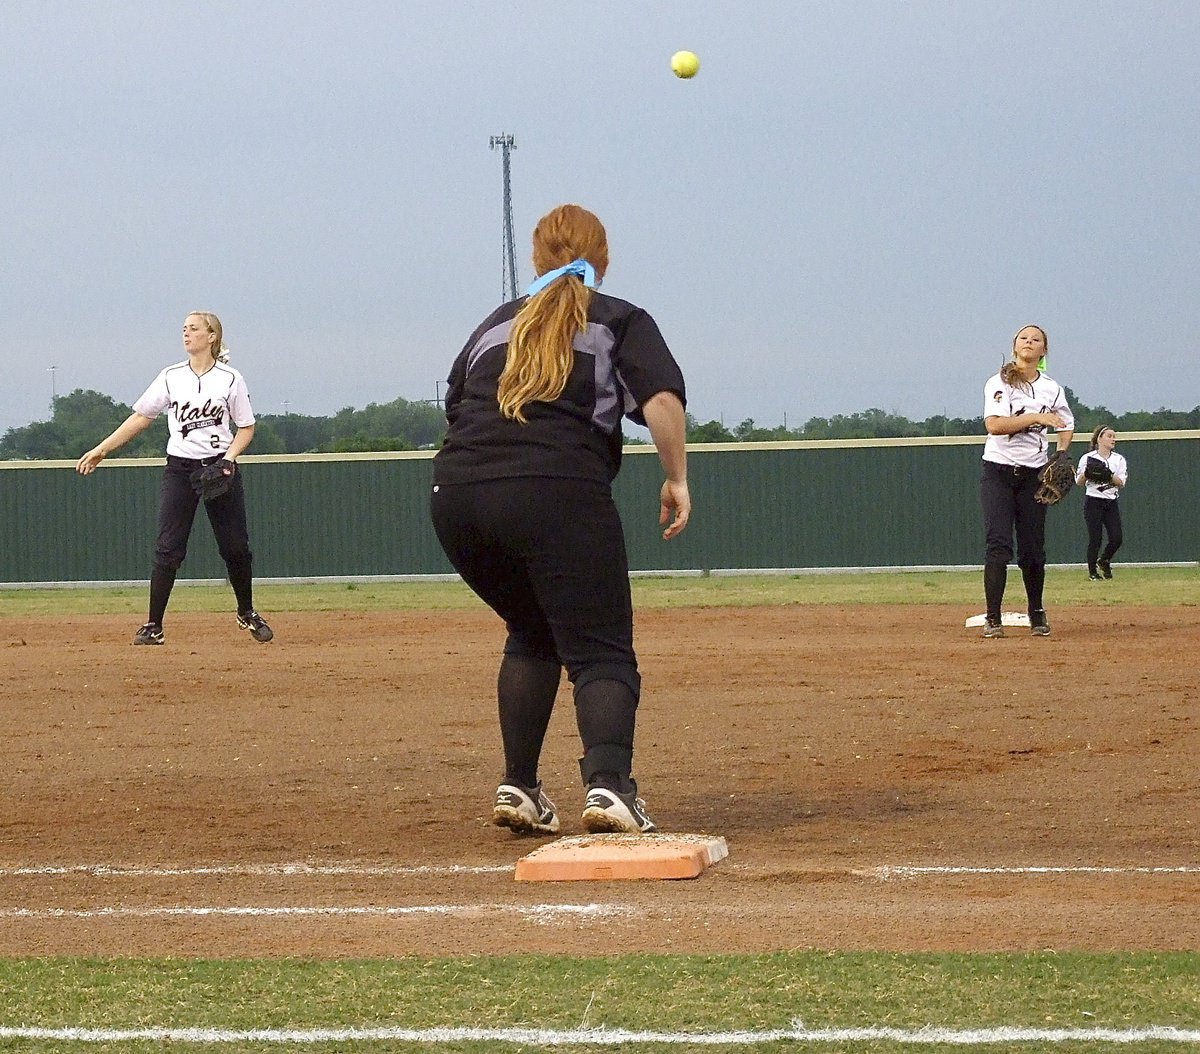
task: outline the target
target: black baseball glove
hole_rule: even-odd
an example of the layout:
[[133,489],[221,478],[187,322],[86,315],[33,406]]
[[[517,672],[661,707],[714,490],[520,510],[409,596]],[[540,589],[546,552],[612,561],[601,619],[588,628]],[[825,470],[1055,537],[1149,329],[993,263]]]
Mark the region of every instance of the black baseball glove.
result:
[[1045,505],[1052,505],[1058,503],[1068,494],[1075,483],[1075,470],[1068,452],[1062,450],[1050,459],[1039,475],[1040,482],[1035,495],[1035,501]]
[[235,463],[226,459],[220,459],[195,469],[191,474],[190,481],[196,493],[205,501],[210,501],[223,495],[230,489],[237,467]]
[[1089,456],[1086,460],[1084,475],[1086,480],[1095,483],[1104,484],[1111,483],[1113,476],[1112,470],[1100,459]]

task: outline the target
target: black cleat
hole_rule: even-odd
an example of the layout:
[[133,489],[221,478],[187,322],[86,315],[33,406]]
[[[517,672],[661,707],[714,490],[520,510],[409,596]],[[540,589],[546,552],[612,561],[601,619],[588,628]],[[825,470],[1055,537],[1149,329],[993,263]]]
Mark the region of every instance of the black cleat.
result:
[[273,640],[273,632],[263,618],[254,610],[244,613],[238,612],[237,619],[240,628],[248,630],[253,638],[258,642],[265,643]]
[[145,623],[136,633],[133,641],[134,645],[164,645],[164,633],[161,625],[153,623]]
[[1098,566],[1102,574],[1104,579],[1113,579],[1110,561],[1106,560],[1098,560]]
[[1037,611],[1031,612],[1029,616],[1032,636],[1049,636],[1051,632],[1044,608]]
[[606,787],[592,786],[587,793],[582,819],[584,829],[591,833],[627,833],[636,834],[653,832],[658,829],[646,812],[644,801],[637,796],[636,787],[629,793],[619,793]]
[[559,832],[560,824],[555,805],[544,792],[540,783],[536,787],[528,788],[516,783],[503,783],[497,789],[491,822],[497,826],[508,828],[517,833],[530,834],[553,834]]

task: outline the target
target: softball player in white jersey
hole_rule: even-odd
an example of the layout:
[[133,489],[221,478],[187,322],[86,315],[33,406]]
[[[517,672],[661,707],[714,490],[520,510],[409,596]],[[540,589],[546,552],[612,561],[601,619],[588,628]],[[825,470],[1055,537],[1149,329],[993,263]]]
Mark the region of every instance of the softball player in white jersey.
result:
[[[1076,483],[1085,484],[1084,515],[1088,533],[1087,559],[1090,580],[1112,579],[1111,560],[1124,541],[1118,498],[1128,479],[1127,460],[1120,454],[1115,452],[1116,432],[1110,425],[1100,425],[1093,433],[1089,451],[1081,457],[1077,467]],[[1110,481],[1102,482],[1087,479],[1085,473],[1089,457],[1101,461],[1113,475]],[[1101,556],[1101,543],[1104,530],[1108,532],[1108,541]]]
[[245,381],[238,371],[229,366],[219,318],[208,312],[194,312],[185,319],[182,338],[189,359],[163,369],[134,405],[132,414],[108,437],[80,458],[76,471],[88,476],[106,457],[149,427],[161,412],[168,411],[167,463],[161,483],[147,622],[135,633],[134,644],[153,645],[164,644],[163,619],[178,570],[183,562],[200,497],[192,483],[192,474],[205,465],[223,460],[230,463],[231,485],[226,493],[203,503],[236,596],[238,624],[260,643],[272,640],[273,632],[253,605],[250,550],[242,479],[235,462],[253,438],[255,421]]
[[[981,497],[986,540],[984,583],[986,606],[985,637],[1004,637],[1001,609],[1009,565],[1013,556],[1013,535],[1016,531],[1018,563],[1022,572],[1032,633],[1037,636],[1049,636],[1050,630],[1043,602],[1046,557],[1044,546],[1046,506],[1034,501],[1040,472],[1052,456],[1067,456],[1075,423],[1062,386],[1041,371],[1048,348],[1047,336],[1039,326],[1024,326],[1013,339],[1013,359],[987,381],[984,393],[984,420],[988,434],[983,455]],[[1047,429],[1058,430],[1053,440],[1058,452],[1052,453]]]

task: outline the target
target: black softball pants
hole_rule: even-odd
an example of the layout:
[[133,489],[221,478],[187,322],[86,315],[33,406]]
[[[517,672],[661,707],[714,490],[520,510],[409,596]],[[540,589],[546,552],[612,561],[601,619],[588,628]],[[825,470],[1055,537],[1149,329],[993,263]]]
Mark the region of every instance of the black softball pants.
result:
[[1030,614],[1042,610],[1045,573],[1045,521],[1047,507],[1035,501],[1040,469],[1005,465],[983,460],[981,480],[981,501],[985,532],[984,586],[988,618],[999,622],[1007,575],[1007,567],[1014,555],[1013,538],[1015,529],[1017,560],[1022,572]]
[[542,478],[513,479],[434,486],[430,501],[433,523],[442,548],[467,585],[505,621],[507,632],[498,684],[500,723],[506,758],[506,776],[532,787],[536,782],[536,769],[562,667],[573,685],[577,723],[584,750],[580,768],[585,784],[613,781],[622,792],[630,785],[635,717],[641,686],[633,644],[632,606],[623,529],[609,486],[591,481]]
[[[176,574],[186,557],[188,543],[200,500],[191,483],[191,474],[201,465],[216,459],[192,460],[169,455],[160,486],[149,621],[161,624]],[[230,488],[224,495],[203,503],[221,556],[226,565],[240,612],[253,610],[251,569],[252,557],[249,541],[242,471],[239,466],[233,477]]]
[[[1119,508],[1119,500],[1088,496],[1084,500],[1084,518],[1088,533],[1087,563],[1090,571],[1095,573],[1098,560],[1109,561],[1123,543],[1123,533]],[[1108,541],[1101,556],[1101,544],[1104,531],[1107,531]]]

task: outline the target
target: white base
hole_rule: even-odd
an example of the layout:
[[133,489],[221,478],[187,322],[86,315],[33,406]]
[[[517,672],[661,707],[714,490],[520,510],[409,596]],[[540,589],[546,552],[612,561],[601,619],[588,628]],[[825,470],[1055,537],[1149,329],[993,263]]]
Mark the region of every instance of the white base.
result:
[[[1002,612],[1001,623],[1005,626],[1016,626],[1029,627],[1030,623],[1027,613],[1016,612]],[[983,627],[986,622],[986,613],[966,618],[965,628],[976,628]]]

